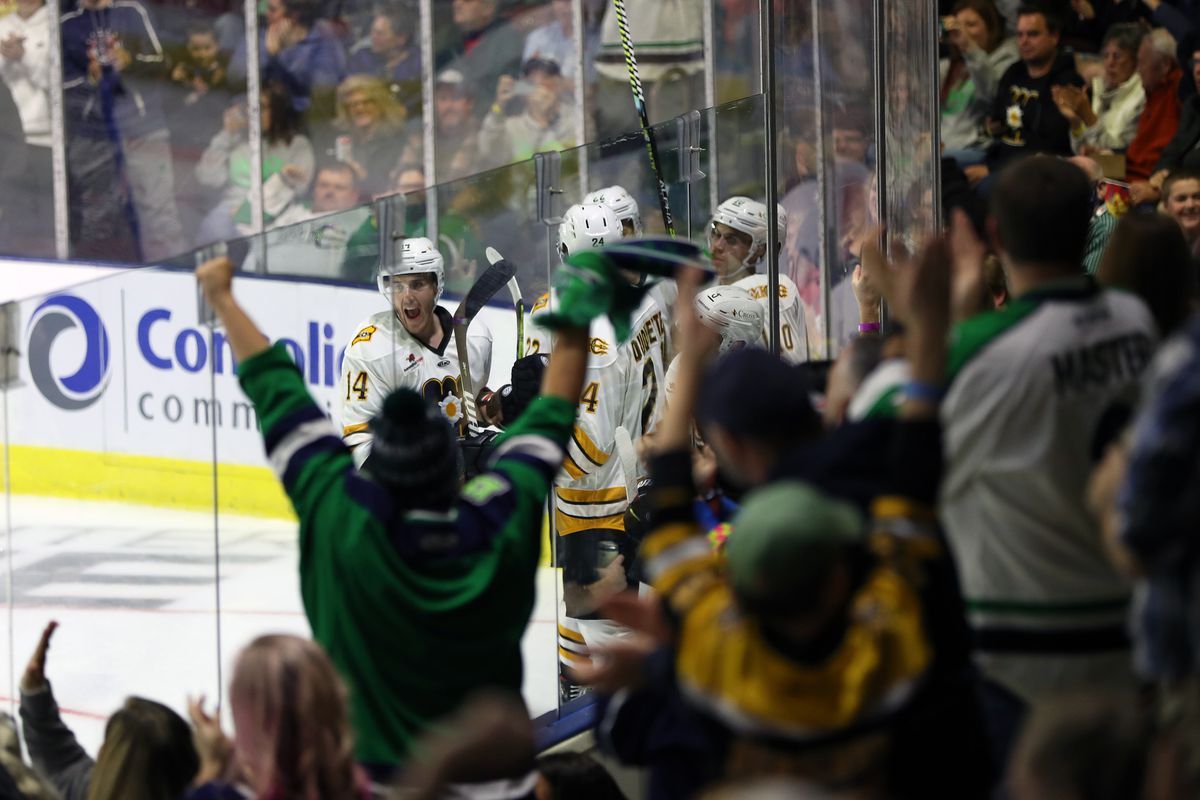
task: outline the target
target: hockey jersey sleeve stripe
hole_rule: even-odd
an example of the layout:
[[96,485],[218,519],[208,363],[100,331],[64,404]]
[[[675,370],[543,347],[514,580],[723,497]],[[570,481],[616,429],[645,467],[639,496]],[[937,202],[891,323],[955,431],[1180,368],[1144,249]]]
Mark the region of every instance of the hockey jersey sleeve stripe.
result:
[[572,439],[573,443],[578,447],[580,452],[590,461],[597,466],[604,466],[610,458],[609,454],[597,446],[583,429],[576,425],[573,430]]
[[555,524],[558,535],[563,536],[590,530],[603,530],[624,531],[624,513],[602,517],[578,517],[567,514],[556,508],[555,513]]
[[557,471],[565,456],[563,447],[545,436],[534,434],[526,434],[509,438],[498,446],[493,457],[493,466],[504,459],[516,456],[523,456],[525,460],[532,460],[552,473]]
[[300,473],[312,457],[316,455],[334,453],[345,450],[345,445],[337,436],[327,435],[306,444],[294,451],[286,466],[280,476],[286,490],[290,491],[295,485]]
[[305,424],[327,421],[325,416],[317,406],[313,405],[303,407],[285,416],[272,426],[264,436],[264,444],[268,458],[270,458],[279,445],[296,429]]
[[342,433],[343,437],[348,437],[356,433],[368,432],[371,423],[361,423],[342,427],[344,428]]
[[627,493],[625,487],[611,487],[613,488],[595,490],[583,489],[561,488],[556,489],[556,496],[565,503],[576,505],[587,505],[623,502],[627,499]]
[[688,538],[665,549],[646,562],[646,573],[657,586],[660,579],[671,569],[683,563],[701,559],[708,560],[713,557],[713,551],[707,537],[689,536]]
[[342,441],[329,421],[323,417],[303,423],[295,427],[268,452],[268,460],[274,472],[282,478],[289,472],[294,457],[313,444],[325,440],[337,448],[343,447]]
[[562,467],[572,479],[577,480],[585,476],[587,473],[577,465],[571,456],[567,454],[563,462]]
[[569,629],[560,624],[557,626],[558,630],[558,635],[563,638],[570,640],[578,644],[586,644],[584,639],[581,633]]

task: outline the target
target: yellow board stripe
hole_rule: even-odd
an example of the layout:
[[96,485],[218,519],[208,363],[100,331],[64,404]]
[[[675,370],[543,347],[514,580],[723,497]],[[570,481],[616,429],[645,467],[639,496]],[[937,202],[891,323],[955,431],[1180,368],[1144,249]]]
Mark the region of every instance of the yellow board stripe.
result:
[[356,433],[366,431],[370,428],[370,423],[362,423],[343,427],[343,437]]
[[609,459],[609,455],[596,445],[583,429],[576,425],[573,435],[574,441],[587,458],[598,466],[604,466]]
[[277,478],[268,468],[225,464],[217,464],[216,495],[214,499],[213,464],[208,462],[115,453],[101,453],[20,445],[8,448],[12,480],[10,490],[15,494],[62,497],[80,499],[116,501],[149,506],[210,511],[215,507],[218,512],[284,519],[295,519],[291,506]]
[[601,517],[580,518],[568,515],[556,510],[555,516],[556,528],[559,537],[587,530],[607,530],[624,531],[624,513]]
[[558,634],[564,638],[586,646],[586,642],[580,633],[569,629],[560,624],[557,626],[558,630]]
[[561,488],[555,489],[557,497],[565,502],[575,504],[603,504],[626,501],[626,489],[622,487],[614,487],[600,490]]

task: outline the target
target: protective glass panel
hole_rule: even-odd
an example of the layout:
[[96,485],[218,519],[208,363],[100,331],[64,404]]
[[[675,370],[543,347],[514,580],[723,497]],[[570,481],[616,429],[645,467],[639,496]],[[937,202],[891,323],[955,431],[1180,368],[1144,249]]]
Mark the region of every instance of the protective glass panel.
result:
[[0,252],[25,256],[53,256],[55,252],[51,104],[52,51],[51,44],[54,7],[35,0],[7,5],[0,14],[0,151],[4,152],[0,164]]
[[62,86],[69,215],[70,251],[74,258],[138,262],[158,261],[185,251],[192,243],[235,236],[238,223],[249,223],[248,211],[242,208],[250,179],[244,70],[238,74],[237,55],[245,51],[242,5],[225,0],[192,8],[138,0],[114,6],[97,0],[61,0]]
[[571,34],[561,23],[571,15],[562,13],[562,3],[538,2],[495,3],[458,1],[433,3],[433,46],[435,70],[433,98],[434,160],[437,183],[444,184],[474,173],[526,159],[537,152],[562,149],[578,142],[572,79],[563,76],[569,64],[573,64]]
[[[207,420],[209,392],[207,335],[200,323],[194,278],[188,271],[123,269],[108,277],[20,301],[21,385],[8,391],[5,400],[11,524],[6,557],[11,568],[11,639],[15,651],[4,664],[25,663],[48,620],[59,621],[47,668],[64,719],[89,753],[97,753],[106,719],[132,695],[158,700],[184,715],[186,691],[218,697],[218,575],[213,513],[213,438]],[[91,276],[101,267],[60,267]],[[12,686],[20,671],[6,676]]]
[[932,158],[938,152],[936,124],[938,120],[936,82],[933,67],[937,50],[937,7],[933,2],[909,3],[900,0],[883,0],[889,34],[885,45],[884,128],[886,139],[884,152],[885,220],[888,231],[912,250],[920,239],[939,224],[935,214],[938,197],[938,166]]

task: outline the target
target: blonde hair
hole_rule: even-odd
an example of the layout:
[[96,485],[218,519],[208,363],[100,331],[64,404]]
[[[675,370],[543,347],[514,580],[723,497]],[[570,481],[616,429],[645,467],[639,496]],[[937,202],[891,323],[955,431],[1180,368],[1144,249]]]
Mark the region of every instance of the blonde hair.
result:
[[362,74],[348,76],[337,88],[337,97],[336,126],[342,129],[349,130],[353,128],[352,122],[346,104],[350,96],[357,92],[364,92],[368,100],[372,100],[380,111],[381,127],[385,129],[399,129],[406,120],[406,110],[395,98],[390,91],[387,83],[379,78]]
[[110,717],[106,725],[105,736],[90,779],[87,794],[88,800],[178,800],[199,771],[199,758],[193,742],[191,728],[178,714],[160,703],[137,697],[129,697],[121,708]]
[[262,732],[269,742],[271,770],[268,783],[272,794],[292,800],[344,800],[357,797],[353,741],[348,722],[346,689],[325,652],[314,642],[291,635],[266,635],[258,638],[242,650],[237,660],[230,688],[230,700],[246,710],[246,715]]

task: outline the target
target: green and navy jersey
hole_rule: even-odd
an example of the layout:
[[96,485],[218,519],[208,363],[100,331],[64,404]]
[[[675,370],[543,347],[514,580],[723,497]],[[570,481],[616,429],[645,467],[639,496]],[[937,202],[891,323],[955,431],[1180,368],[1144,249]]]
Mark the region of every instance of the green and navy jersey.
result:
[[955,328],[949,358],[950,384],[942,409],[947,465],[941,489],[941,515],[960,573],[962,588],[983,668],[992,677],[1023,697],[1091,680],[1122,681],[1130,678],[1128,647],[1123,628],[1131,588],[1106,558],[1096,523],[1085,507],[1085,487],[1096,461],[1130,416],[1158,336],[1147,308],[1133,295],[1099,289],[1090,278],[1082,277],[1025,295],[1005,308],[973,317]]
[[498,443],[490,470],[465,485],[456,506],[444,513],[409,511],[396,506],[386,489],[357,472],[339,431],[309,396],[302,377],[283,346],[277,345],[239,365],[241,384],[258,411],[269,462],[282,481],[300,521],[300,567],[302,599],[315,639],[323,645],[348,685],[358,759],[380,765],[403,763],[417,737],[437,720],[454,711],[467,695],[486,686],[519,692],[522,680],[521,640],[534,606],[544,507],[550,482],[562,463],[575,416],[574,404],[552,397],[537,398]]

